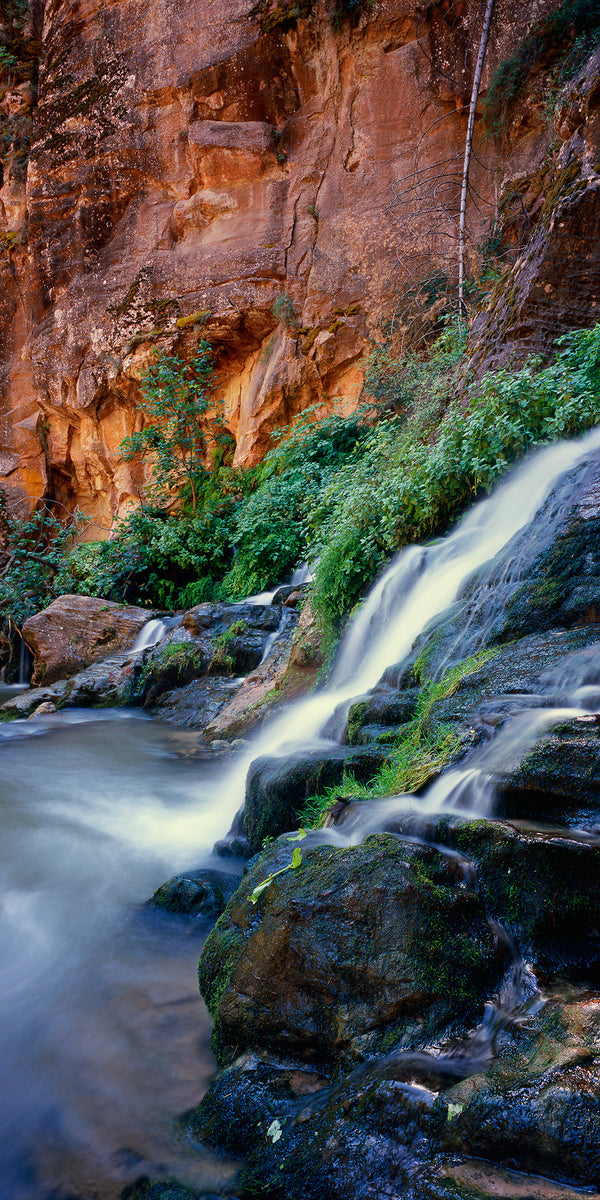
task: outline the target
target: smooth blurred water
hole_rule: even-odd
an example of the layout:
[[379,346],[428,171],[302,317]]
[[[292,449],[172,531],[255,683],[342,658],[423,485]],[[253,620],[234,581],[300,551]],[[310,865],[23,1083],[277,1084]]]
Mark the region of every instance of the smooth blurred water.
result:
[[174,871],[211,862],[209,848],[228,820],[220,816],[215,779],[198,761],[181,756],[193,748],[194,737],[133,714],[71,710],[41,721],[0,724],[0,1057],[3,1083],[0,1122],[0,1200],[72,1200],[113,1200],[125,1183],[143,1174],[174,1174],[197,1186],[211,1189],[228,1176],[228,1163],[195,1157],[176,1141],[173,1125],[175,1116],[200,1100],[214,1066],[209,1050],[210,1024],[197,990],[196,968],[202,942],[202,933],[140,906]]

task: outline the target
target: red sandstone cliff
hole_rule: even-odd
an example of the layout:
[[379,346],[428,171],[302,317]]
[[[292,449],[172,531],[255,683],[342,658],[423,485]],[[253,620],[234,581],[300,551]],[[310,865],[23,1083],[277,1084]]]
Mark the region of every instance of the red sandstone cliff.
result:
[[[117,452],[121,439],[135,427],[139,376],[157,347],[190,353],[200,333],[215,345],[225,416],[237,442],[236,461],[251,464],[264,452],[270,430],[307,406],[336,399],[355,404],[363,381],[366,349],[380,322],[400,308],[405,271],[446,232],[433,233],[428,207],[432,183],[408,190],[401,180],[435,178],[442,168],[451,179],[460,168],[482,7],[471,0],[422,6],[411,0],[376,0],[357,22],[332,25],[323,0],[292,29],[265,28],[252,0],[46,0],[36,96],[30,83],[3,90],[2,112],[33,114],[30,158],[8,149],[0,198],[0,486],[33,498],[44,492],[80,507],[102,528],[136,501],[141,480]],[[504,151],[475,131],[479,155],[471,177],[482,203],[470,216],[473,245],[488,222],[506,177],[543,180],[538,167],[551,156],[552,135],[533,105]],[[525,6],[513,0],[497,0],[483,80],[510,53],[553,0]],[[456,182],[447,184],[448,208],[455,204]]]

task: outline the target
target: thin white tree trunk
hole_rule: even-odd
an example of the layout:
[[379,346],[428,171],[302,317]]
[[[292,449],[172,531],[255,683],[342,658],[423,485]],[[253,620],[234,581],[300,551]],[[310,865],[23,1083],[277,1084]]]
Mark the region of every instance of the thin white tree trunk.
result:
[[493,8],[495,0],[487,0],[483,26],[473,81],[469,110],[462,178],[459,215],[459,276],[458,285],[459,307],[459,316],[464,310],[465,241],[466,229],[466,215],[469,174],[476,109],[483,67],[488,40]]

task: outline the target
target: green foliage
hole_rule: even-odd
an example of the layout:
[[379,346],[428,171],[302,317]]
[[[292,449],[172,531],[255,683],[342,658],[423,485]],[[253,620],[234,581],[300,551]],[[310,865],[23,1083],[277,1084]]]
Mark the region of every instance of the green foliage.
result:
[[493,73],[484,103],[484,119],[489,129],[496,135],[506,131],[516,104],[523,92],[532,72],[537,68],[549,68],[558,63],[558,70],[553,79],[562,82],[575,72],[600,39],[600,9],[596,0],[566,0],[559,9],[545,17],[517,48],[512,57],[504,61]]
[[[232,554],[232,504],[225,499],[220,506],[205,509],[190,517],[170,516],[154,509],[140,508],[122,522],[116,535],[110,540],[76,548],[68,557],[59,581],[63,589],[104,597],[122,602],[170,608],[217,598],[218,584],[230,565]],[[188,590],[195,588],[191,597]]]
[[452,398],[432,441],[423,422],[425,436],[415,437],[416,425],[397,416],[379,423],[362,444],[360,460],[342,467],[322,490],[312,515],[311,553],[318,556],[313,602],[325,625],[337,625],[390,555],[405,545],[439,533],[481,494],[489,490],[519,456],[546,442],[582,433],[600,420],[600,325],[593,329],[575,331],[561,338],[555,362],[545,369],[535,357],[517,371],[504,370],[486,375],[468,394]]
[[395,745],[389,756],[369,784],[359,783],[351,773],[344,779],[343,784],[326,790],[322,795],[309,797],[298,818],[305,827],[314,827],[322,824],[326,814],[342,793],[344,798],[370,799],[390,795],[417,792],[442,771],[461,750],[460,737],[450,724],[436,720],[434,711],[436,703],[453,695],[465,678],[474,673],[499,652],[495,649],[488,649],[474,655],[453,667],[438,681],[428,680],[424,685],[419,698],[414,719],[402,726]]
[[147,685],[152,683],[164,668],[170,668],[175,671],[177,683],[185,683],[193,673],[201,673],[205,665],[201,651],[196,646],[183,642],[170,642],[148,658],[144,664],[139,680],[136,685],[136,690],[143,693]]
[[364,412],[345,419],[334,415],[317,421],[313,410],[308,410],[291,429],[282,430],[274,435],[279,438],[277,445],[267,454],[255,476],[255,490],[235,511],[235,531],[237,555],[233,568],[223,582],[224,591],[232,600],[261,591],[285,578],[307,556],[309,527],[313,511],[323,488],[342,463],[351,464],[358,455],[360,444],[368,432]]
[[61,593],[60,570],[74,537],[85,523],[78,512],[64,522],[59,520],[51,506],[42,502],[31,516],[23,518],[11,510],[4,491],[0,490],[0,617],[3,623],[11,623],[20,628],[27,618],[46,606]]
[[234,666],[234,658],[227,652],[233,641],[247,631],[248,625],[245,620],[241,619],[232,624],[229,628],[217,637],[214,642],[214,648],[209,667],[210,671],[215,671],[232,674]]
[[[317,560],[313,601],[326,636],[333,640],[337,628],[390,557],[404,545],[441,533],[478,495],[490,489],[519,456],[544,443],[584,432],[600,419],[600,327],[575,331],[560,339],[555,360],[549,367],[533,358],[517,371],[503,370],[486,376],[477,385],[469,384],[464,367],[464,329],[450,324],[425,356],[411,353],[396,361],[386,347],[375,348],[366,387],[384,417],[374,424],[374,407],[362,409],[350,417],[329,416],[319,421],[314,411],[307,411],[292,427],[275,432],[275,444],[258,468],[245,472],[232,469],[230,442],[216,445],[213,465],[197,483],[195,513],[184,506],[177,516],[147,505],[128,516],[111,540],[76,548],[64,558],[67,545],[59,531],[51,587],[37,596],[74,591],[147,606],[188,607],[205,601],[238,599],[278,584],[304,559]],[[29,591],[16,584],[9,604],[18,606]],[[386,391],[391,397],[392,415],[385,413]],[[10,574],[1,587],[12,589]]]
[[207,473],[205,467],[207,434],[217,430],[219,422],[207,416],[212,401],[213,373],[209,344],[201,340],[196,356],[187,363],[176,355],[161,353],[142,378],[143,398],[137,406],[148,420],[143,429],[124,439],[120,447],[127,462],[138,457],[149,460],[152,470],[153,481],[147,497],[155,503],[165,503],[177,498],[184,487],[189,489],[193,513],[197,507],[199,488]]
[[[258,885],[253,890],[249,898],[251,904],[256,904],[261,895],[268,889],[275,878],[291,870],[294,871],[298,870],[302,864],[302,856],[298,847],[295,847],[292,853],[292,858],[290,864],[283,868],[269,875]],[[300,828],[297,835],[286,839],[291,842],[301,840],[306,836],[304,828]]]
[[293,303],[290,296],[285,292],[274,301],[272,308],[272,313],[277,322],[281,324],[285,327],[290,328],[297,324],[297,319]]

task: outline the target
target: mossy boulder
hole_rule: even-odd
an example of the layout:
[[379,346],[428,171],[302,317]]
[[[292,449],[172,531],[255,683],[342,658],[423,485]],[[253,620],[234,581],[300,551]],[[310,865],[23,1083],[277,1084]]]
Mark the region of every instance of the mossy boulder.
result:
[[220,915],[238,886],[239,880],[238,875],[212,870],[201,869],[184,874],[173,876],[156,890],[148,903],[170,914],[190,918],[212,919]]
[[513,935],[522,954],[534,962],[538,971],[600,978],[600,846],[559,831],[552,833],[546,830],[478,820],[473,822],[456,822],[451,833],[451,843],[475,862],[480,888],[488,912],[499,920]]
[[261,1048],[280,1054],[298,1054],[308,1061],[352,1061],[384,1043],[387,1049],[411,1029],[439,1030],[463,1019],[474,1020],[502,971],[504,956],[486,919],[481,898],[467,888],[456,862],[433,848],[418,846],[384,834],[368,838],[362,846],[343,849],[321,844],[304,851],[300,868],[279,873],[253,903],[251,894],[266,879],[291,864],[294,842],[283,837],[254,864],[206,942],[199,969],[200,988],[214,1022],[216,1054],[222,1063],[230,1062],[246,1049]]
[[472,863],[477,887],[489,916],[503,925],[515,941],[517,951],[547,977],[558,974],[575,978],[600,979],[600,844],[563,828],[551,829],[546,826],[493,820],[431,815],[410,812],[391,818],[390,828],[401,835],[422,838],[455,851],[464,857],[466,871]]
[[385,758],[385,749],[374,747],[353,749],[348,747],[336,746],[327,751],[299,753],[282,758],[261,757],[254,760],[248,772],[243,817],[243,825],[253,853],[261,848],[264,837],[277,835],[297,827],[299,814],[308,797],[319,793],[327,788],[341,784],[345,774],[350,771],[362,783],[373,777]]

